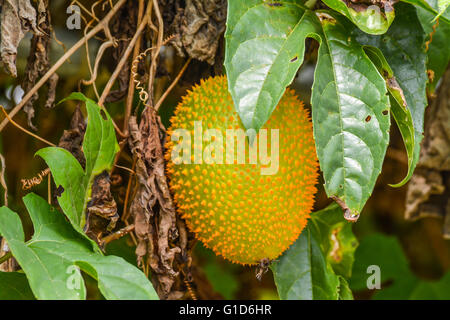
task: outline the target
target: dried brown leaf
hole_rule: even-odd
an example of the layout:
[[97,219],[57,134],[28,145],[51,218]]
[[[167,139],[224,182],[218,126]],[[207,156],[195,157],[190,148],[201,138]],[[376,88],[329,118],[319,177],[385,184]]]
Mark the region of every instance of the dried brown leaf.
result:
[[159,296],[163,299],[178,299],[185,295],[186,289],[183,280],[190,277],[190,264],[191,264],[189,235],[184,223],[176,214],[175,208],[169,190],[165,174],[165,165],[163,155],[163,147],[164,130],[156,113],[153,108],[148,108],[142,113],[141,123],[138,127],[136,117],[132,116],[129,123],[130,133],[129,145],[136,159],[136,173],[138,180],[137,191],[130,207],[130,213],[134,220],[135,232],[138,241],[136,252],[138,263],[141,267],[149,265],[152,272],[152,280]]
[[[111,29],[111,33],[114,38],[118,40],[118,46],[113,48],[112,57],[116,65],[122,57],[136,31],[137,21],[137,6],[132,2],[128,2],[128,4],[122,7],[119,11],[116,17],[112,22]],[[106,103],[116,102],[122,100],[126,95],[128,90],[130,73],[130,63],[125,63],[118,76],[118,89],[110,92],[105,99]]]
[[119,216],[117,212],[117,205],[111,193],[111,185],[108,171],[104,171],[104,172],[96,176],[92,185],[91,198],[87,206],[87,212],[85,232],[89,237],[98,243],[101,248],[103,248],[103,244],[102,239],[105,233],[110,233],[115,227]]
[[39,35],[43,34],[37,29],[36,18],[36,11],[29,0],[3,0],[1,15],[0,14],[1,28],[0,55],[6,71],[14,77],[17,76],[16,62],[17,48],[20,42],[28,31],[33,30],[34,34]]
[[170,25],[168,28],[168,34],[173,34],[177,35],[171,42],[176,49],[179,55],[183,56],[187,55],[198,60],[207,62],[212,65],[214,64],[220,38],[225,30],[227,4],[225,0],[193,0],[181,1],[177,0],[173,1],[169,0],[161,1],[161,7],[164,7],[163,15],[165,21],[170,21]]
[[86,125],[85,120],[80,108],[80,105],[78,105],[75,110],[71,120],[70,130],[64,130],[63,134],[60,139],[58,146],[67,150],[77,159],[83,168],[85,168],[85,158],[82,149],[82,145],[84,134],[86,130]]
[[429,216],[442,217],[444,220],[444,237],[450,238],[450,68],[445,74],[436,99],[427,109],[425,124],[425,137],[422,143],[421,154],[416,170],[408,186],[406,201],[405,217],[409,219],[415,219]]
[[[49,56],[51,45],[51,37],[48,35],[52,34],[52,29],[50,19],[50,12],[48,8],[48,0],[39,0],[37,19],[38,23],[37,26],[43,33],[39,34],[35,34],[31,40],[31,45],[24,77],[22,83],[22,87],[25,93],[31,90],[39,79],[49,70],[50,66]],[[50,78],[47,83],[48,91],[45,105],[48,109],[54,105],[56,89],[58,78],[57,74],[55,72]],[[35,113],[34,106],[34,102],[39,98],[38,91],[26,102],[23,109],[27,114],[29,128],[36,129],[32,122]]]

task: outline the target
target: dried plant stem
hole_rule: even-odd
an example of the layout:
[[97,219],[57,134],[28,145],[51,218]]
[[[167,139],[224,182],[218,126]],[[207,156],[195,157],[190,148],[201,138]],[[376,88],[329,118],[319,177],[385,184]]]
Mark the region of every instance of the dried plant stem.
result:
[[135,176],[135,168],[137,160],[135,157],[134,159],[131,170],[132,170],[132,172],[129,177],[124,203],[122,218],[121,217],[122,221],[127,222],[129,215],[128,205],[131,189],[132,181]]
[[149,79],[148,88],[149,98],[146,105],[153,105],[153,89],[154,81],[156,73],[156,66],[157,68],[156,62],[161,48],[163,44],[163,40],[164,28],[163,21],[157,0],[153,0],[153,4],[158,22],[157,37],[157,41],[156,50],[152,54],[152,59],[149,72]]
[[112,241],[116,240],[124,236],[133,231],[135,227],[134,224],[131,224],[107,236],[102,239],[102,243],[106,245],[107,244]]
[[133,49],[135,45],[137,40],[144,29],[148,23],[149,19],[147,12],[140,24],[135,34],[129,44],[117,66],[107,83],[98,102],[99,105],[103,105],[105,100],[111,89],[114,83],[127,60]]
[[132,169],[122,166],[115,164],[114,163],[114,167],[116,167],[122,169],[131,173],[131,174],[135,174],[135,173]]
[[[128,135],[129,117],[130,117],[133,103],[134,91],[134,80],[131,74],[130,76],[128,90],[126,102],[126,106],[123,125],[123,131],[125,135]],[[140,49],[141,45],[141,35],[139,35],[137,39],[136,43],[134,47],[132,59],[134,61],[139,54]],[[144,7],[144,0],[139,0],[138,17],[138,26],[141,22],[143,17],[142,18]]]
[[165,91],[164,93],[158,101],[155,106],[155,110],[158,111],[161,105],[167,96],[173,88],[177,83],[184,73],[186,69],[191,61],[191,57],[189,57],[189,58],[184,65],[176,77],[170,85]]
[[37,92],[39,88],[43,86],[50,77],[64,64],[66,60],[80,48],[85,42],[85,38],[90,39],[91,38],[107,26],[109,22],[119,9],[127,0],[119,0],[116,4],[108,13],[87,35],[81,39],[64,54],[47,72],[34,86],[32,89],[27,92],[20,102],[13,108],[9,114],[9,118],[4,119],[0,124],[0,133],[9,121],[9,119],[14,117],[24,106],[33,95]]
[[48,202],[51,206],[51,172],[49,172],[48,177]]
[[5,176],[6,166],[5,159],[1,153],[0,155],[1,170],[0,175],[0,183],[2,186],[4,190],[4,201],[3,205],[7,207],[8,205],[8,188],[5,180]]
[[71,6],[73,4],[79,5],[78,6],[82,9],[94,19],[97,21],[99,21],[99,19],[94,15],[96,14],[92,14],[91,11],[90,11],[83,6],[84,5],[77,0],[75,0],[71,2]]
[[56,145],[35,134],[29,131],[18,124],[13,120],[10,117],[6,111],[3,106],[0,105],[0,108],[4,114],[7,120],[9,121],[16,127],[20,130],[37,139],[51,146],[56,146]]
[[[91,20],[86,26],[84,29],[85,43],[86,56],[88,68],[91,75],[93,78],[93,71],[91,65],[89,50],[89,43],[87,38],[86,40],[86,37],[87,31],[91,23],[95,20]],[[98,100],[99,96],[98,91],[94,81],[93,86],[94,92]],[[81,80],[81,83],[85,84],[85,80]],[[79,90],[81,91],[80,87]]]

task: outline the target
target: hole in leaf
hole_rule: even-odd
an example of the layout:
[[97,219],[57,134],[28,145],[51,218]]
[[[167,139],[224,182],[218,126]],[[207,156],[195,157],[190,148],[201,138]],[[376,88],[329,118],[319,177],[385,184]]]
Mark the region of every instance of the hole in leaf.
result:
[[270,2],[272,3],[267,3],[268,6],[275,7],[282,7],[283,5],[282,3],[276,2]]
[[64,188],[60,185],[59,185],[55,192],[56,196],[59,197],[61,196],[64,191]]
[[383,110],[382,113],[383,115],[387,115],[388,114],[388,110]]
[[100,109],[100,113],[104,121],[105,120],[106,122],[107,118],[105,111],[102,109]]

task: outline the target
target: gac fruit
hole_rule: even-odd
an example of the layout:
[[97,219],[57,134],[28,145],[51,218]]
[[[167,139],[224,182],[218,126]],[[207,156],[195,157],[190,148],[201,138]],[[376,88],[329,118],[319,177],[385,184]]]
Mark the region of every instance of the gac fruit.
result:
[[[179,213],[186,221],[188,227],[205,246],[232,262],[247,265],[254,265],[265,259],[276,259],[296,240],[306,224],[313,206],[318,165],[313,137],[312,126],[308,112],[292,90],[287,90],[269,119],[250,144],[253,149],[261,151],[262,147],[256,142],[266,128],[267,154],[278,148],[278,169],[272,174],[262,174],[262,169],[269,165],[250,158],[249,139],[245,137],[245,162],[238,162],[238,142],[234,141],[232,151],[226,150],[226,137],[228,129],[245,130],[234,108],[233,101],[228,91],[226,77],[215,77],[202,81],[184,96],[176,109],[169,128],[166,147],[167,173],[170,179],[169,183]],[[202,130],[215,129],[222,134],[222,138],[210,136],[207,142],[203,141],[203,133],[198,131],[200,120]],[[209,151],[216,161],[206,161],[205,151]],[[273,129],[278,129],[278,141],[270,135]],[[178,129],[184,129],[190,136],[180,136]],[[226,162],[228,152],[234,156],[233,162]],[[177,154],[182,143],[188,148]],[[219,146],[211,152],[211,142]],[[223,162],[217,161],[221,153]]]

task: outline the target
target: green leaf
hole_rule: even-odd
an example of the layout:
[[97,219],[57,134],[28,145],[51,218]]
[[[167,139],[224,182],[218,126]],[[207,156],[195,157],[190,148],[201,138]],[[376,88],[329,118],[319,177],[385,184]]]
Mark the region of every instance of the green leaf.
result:
[[233,298],[236,292],[239,288],[239,283],[235,276],[228,270],[227,270],[222,266],[217,263],[208,263],[203,267],[203,271],[207,277],[212,286],[214,290],[222,295],[225,299],[229,300]]
[[35,232],[31,240],[25,243],[22,225],[18,215],[6,207],[0,208],[0,233],[6,240],[13,255],[21,266],[27,277],[33,294],[39,299],[86,299],[86,291],[79,268],[98,281],[99,289],[106,299],[157,299],[157,295],[149,281],[141,271],[121,258],[113,256],[104,256],[94,251],[89,241],[74,230],[61,213],[49,206],[45,200],[35,194],[31,193],[23,198],[25,205],[29,211]]
[[368,6],[364,4],[355,4],[351,2],[348,2],[350,6],[347,5],[345,1],[339,0],[322,0],[329,7],[339,12],[345,16],[351,21],[360,29],[365,32],[371,34],[382,34],[386,32],[393,21],[395,17],[394,7],[387,7],[382,10],[377,5]]
[[320,246],[311,229],[307,226],[299,238],[279,260],[272,267],[273,272],[279,295],[281,300],[309,300],[318,299],[337,300],[339,296],[339,277],[335,274],[321,251]]
[[364,237],[355,253],[355,262],[353,266],[352,278],[350,280],[350,287],[356,291],[367,289],[367,279],[372,274],[367,272],[369,266],[378,266],[380,271],[381,289],[374,292],[373,299],[381,299],[385,300],[400,299],[422,300],[425,299],[450,299],[450,272],[446,273],[439,281],[428,281],[420,279],[412,273],[402,248],[397,238],[377,233]]
[[[398,85],[403,93],[406,104],[407,110],[404,110],[396,97],[397,105],[393,104],[392,111],[403,137],[408,155],[408,171],[405,178],[394,186],[398,187],[403,185],[411,178],[418,160],[420,151],[420,143],[423,137],[423,132],[424,112],[427,105],[426,88],[427,81],[426,64],[426,55],[424,51],[424,37],[423,30],[417,16],[415,8],[407,4],[399,3],[396,7],[399,12],[403,12],[395,20],[391,27],[386,34],[379,36],[371,36],[355,30],[356,39],[362,44],[377,47],[383,54],[392,70],[394,76]],[[410,120],[408,110],[412,118],[414,133],[414,139],[411,138],[410,127],[408,130]]]
[[438,17],[442,15],[446,10],[449,6],[450,4],[450,0],[438,0],[437,2],[439,11],[438,16]]
[[83,150],[86,160],[86,166],[84,170],[76,159],[65,149],[54,147],[50,147],[39,150],[36,154],[42,157],[46,162],[50,169],[56,185],[64,188],[62,195],[58,198],[58,202],[76,230],[82,232],[81,229],[85,223],[85,211],[87,204],[90,199],[91,187],[95,176],[106,170],[108,171],[111,169],[115,155],[119,149],[112,121],[107,112],[93,101],[87,98],[82,93],[73,93],[61,102],[71,99],[85,101],[88,114],[88,123],[83,143]]
[[353,266],[352,276],[350,280],[350,287],[354,290],[361,290],[367,288],[367,279],[369,275],[367,272],[367,268],[372,265],[380,266],[381,283],[393,280],[399,275],[409,278],[410,272],[408,267],[408,263],[403,253],[403,251],[398,241],[395,237],[382,235],[383,234],[374,234],[369,236],[363,237],[355,253],[355,262]]
[[353,295],[348,283],[345,278],[344,279],[341,275],[339,278],[340,282],[339,293],[339,300],[353,300]]
[[[438,17],[448,23],[450,23],[450,11],[445,9],[441,12],[440,8],[443,8],[443,5],[439,6],[439,2],[443,3],[444,5],[442,0],[402,0],[400,1],[414,5],[427,11],[433,15],[433,20],[437,19]],[[445,0],[443,2],[448,1],[449,0]]]
[[325,189],[329,197],[336,197],[342,200],[350,210],[352,215],[357,217],[371,194],[382,165],[389,140],[390,119],[389,115],[390,107],[385,81],[364,51],[363,47],[349,34],[349,30],[355,29],[340,17],[331,16],[325,13],[319,13],[323,30],[323,38],[320,46],[312,91],[312,116],[317,153],[325,181]]
[[[439,80],[444,73],[450,60],[450,23],[448,23],[443,20],[435,27],[435,32],[433,33],[433,26],[435,26],[437,22],[433,21],[434,15],[419,7],[417,11],[418,16],[424,30],[427,35],[433,34],[432,39],[427,52],[427,69],[432,70],[434,74],[433,80],[428,85],[429,91],[433,93]],[[426,39],[429,40],[429,35]]]
[[326,208],[312,214],[310,221],[310,227],[315,229],[316,234],[321,245],[322,251],[326,254],[326,258],[332,267],[335,273],[346,278],[350,278],[354,259],[354,253],[358,245],[357,240],[352,231],[352,224],[342,218],[342,211],[337,204],[332,204]]
[[[341,210],[335,204],[325,209],[313,214],[310,221],[297,240],[271,267],[273,272],[280,299],[330,299],[334,300],[341,299],[351,299],[352,295],[345,280],[341,275],[345,274],[349,275],[354,260],[350,257],[355,249],[356,241],[351,231],[351,227],[347,221],[343,219]],[[337,261],[336,256],[340,257]]]
[[364,48],[367,54],[378,69],[381,75],[385,78],[386,84],[390,94],[391,100],[391,112],[402,136],[407,153],[408,159],[408,172],[405,178],[400,183],[390,186],[399,187],[405,184],[411,176],[415,168],[414,157],[414,151],[416,146],[415,139],[414,125],[410,109],[408,108],[406,99],[403,92],[396,79],[393,72],[381,51],[377,48],[370,46],[365,46]]
[[279,1],[276,6],[264,0],[242,0],[240,1],[228,1],[227,29],[225,34],[226,44],[225,64],[228,80],[229,89],[237,111],[245,128],[259,130],[269,118],[285,91],[286,86],[291,83],[298,69],[302,63],[305,49],[305,37],[314,37],[317,23],[313,13],[307,10],[301,5],[301,1]]
[[437,281],[432,282],[430,281],[420,281],[411,293],[409,299],[414,300],[450,300],[450,272],[447,272],[442,278]]
[[35,300],[34,296],[30,288],[25,274],[17,272],[0,272],[0,300]]

